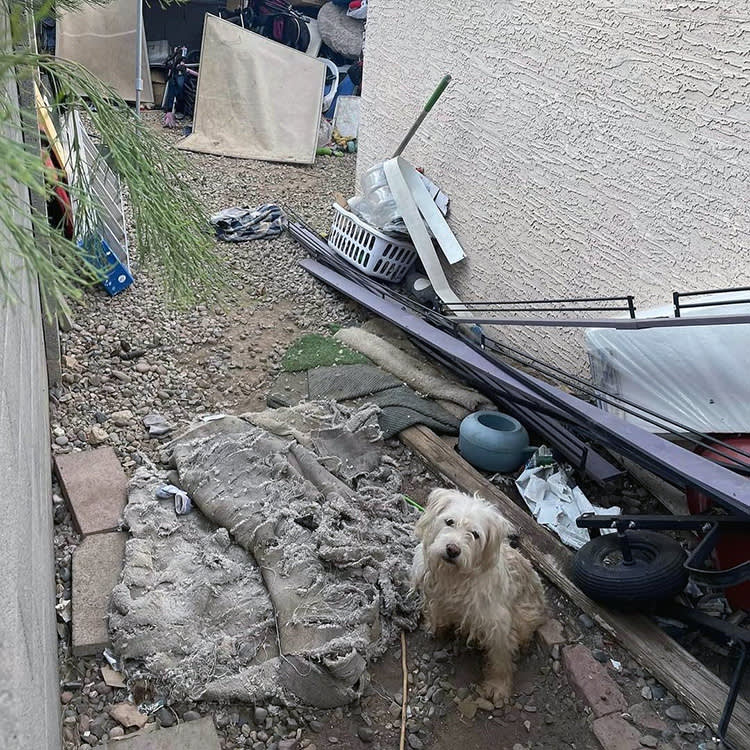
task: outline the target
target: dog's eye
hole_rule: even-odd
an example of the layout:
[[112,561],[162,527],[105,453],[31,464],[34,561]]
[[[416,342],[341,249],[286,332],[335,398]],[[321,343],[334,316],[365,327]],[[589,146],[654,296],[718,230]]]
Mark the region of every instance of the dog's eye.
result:
[[446,518],[445,523],[447,526],[453,526],[454,524],[454,520],[452,519],[447,519]]
[[478,540],[480,537],[479,533],[476,531],[472,531],[471,533],[476,540]]

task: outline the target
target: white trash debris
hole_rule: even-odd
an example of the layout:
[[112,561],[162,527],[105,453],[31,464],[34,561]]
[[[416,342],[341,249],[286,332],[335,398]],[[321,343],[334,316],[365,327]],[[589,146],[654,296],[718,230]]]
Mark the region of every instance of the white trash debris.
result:
[[[620,507],[603,508],[592,505],[583,492],[571,480],[565,468],[557,464],[526,468],[516,481],[517,488],[537,522],[555,532],[566,545],[578,549],[591,539],[588,530],[576,526],[576,520],[582,513],[592,513],[614,515],[620,514]],[[605,533],[611,530],[601,530]]]

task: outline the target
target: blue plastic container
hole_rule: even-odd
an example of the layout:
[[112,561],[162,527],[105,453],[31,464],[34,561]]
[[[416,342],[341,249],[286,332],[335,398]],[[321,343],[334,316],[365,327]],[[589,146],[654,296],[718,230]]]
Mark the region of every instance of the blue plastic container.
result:
[[102,271],[104,277],[101,283],[105,290],[112,296],[116,295],[130,286],[133,282],[133,277],[126,263],[126,259],[118,256],[109,245],[106,240],[100,237],[94,239],[90,237],[84,242],[78,242],[87,254],[89,262]]
[[458,449],[461,456],[473,466],[484,471],[505,473],[515,471],[528,459],[530,451],[528,434],[523,426],[515,419],[507,415],[494,411],[479,411],[467,416],[460,424]]

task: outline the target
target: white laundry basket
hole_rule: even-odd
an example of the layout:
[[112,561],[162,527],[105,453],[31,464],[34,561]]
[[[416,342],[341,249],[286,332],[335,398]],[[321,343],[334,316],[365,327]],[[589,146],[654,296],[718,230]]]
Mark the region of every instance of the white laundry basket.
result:
[[396,283],[400,282],[415,262],[417,253],[412,244],[383,234],[334,202],[334,217],[328,240],[329,246],[348,261],[372,277]]

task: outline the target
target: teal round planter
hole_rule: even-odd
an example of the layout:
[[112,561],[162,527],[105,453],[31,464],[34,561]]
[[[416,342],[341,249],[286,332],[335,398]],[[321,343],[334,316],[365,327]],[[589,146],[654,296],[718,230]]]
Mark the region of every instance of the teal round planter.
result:
[[460,455],[473,466],[484,471],[506,473],[518,469],[529,456],[529,437],[524,427],[515,418],[493,411],[480,411],[469,415],[461,422],[458,447]]

